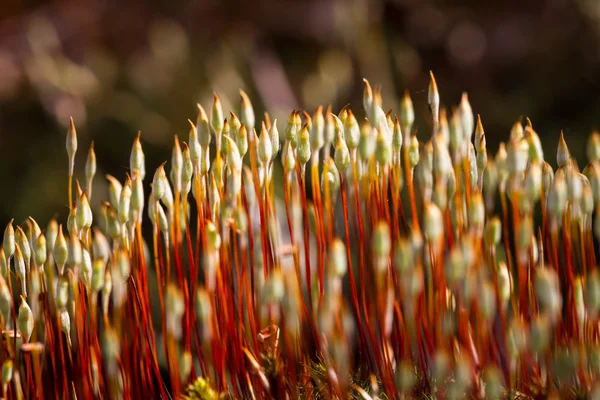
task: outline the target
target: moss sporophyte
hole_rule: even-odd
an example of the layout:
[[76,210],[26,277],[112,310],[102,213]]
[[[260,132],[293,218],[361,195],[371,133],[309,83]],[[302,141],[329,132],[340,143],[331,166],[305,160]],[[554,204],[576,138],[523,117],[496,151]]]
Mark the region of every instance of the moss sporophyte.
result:
[[[33,218],[6,225],[0,255],[0,313],[4,329],[1,354],[3,398],[101,398],[272,399],[567,398],[600,396],[600,279],[594,251],[600,235],[600,134],[593,132],[587,145],[588,163],[581,173],[562,133],[556,151],[556,172],[547,160],[531,120],[515,122],[495,154],[487,149],[484,116],[474,115],[466,93],[450,110],[442,107],[437,83],[432,73],[426,102],[433,122],[431,132],[414,132],[415,111],[409,92],[403,94],[398,114],[384,112],[380,88],[364,80],[363,109],[319,107],[312,113],[296,110],[280,125],[267,114],[259,122],[247,93],[240,91],[240,109],[225,113],[216,93],[209,114],[198,104],[198,116],[190,116],[187,142],[175,135],[170,159],[147,175],[142,132],[133,140],[128,173],[116,178],[107,174],[108,193],[91,192],[97,169],[93,142],[84,167],[76,169],[77,133],[72,119],[67,135],[69,213],[41,228]],[[84,188],[73,178],[79,169],[85,170]],[[142,235],[142,226],[151,227],[151,237]]]

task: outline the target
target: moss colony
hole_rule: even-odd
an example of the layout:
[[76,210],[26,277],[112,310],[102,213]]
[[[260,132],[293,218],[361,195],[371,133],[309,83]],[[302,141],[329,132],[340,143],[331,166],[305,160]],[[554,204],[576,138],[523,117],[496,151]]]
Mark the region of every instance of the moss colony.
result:
[[4,329],[0,358],[4,398],[116,398],[259,399],[556,398],[599,397],[600,368],[600,277],[596,266],[595,239],[600,235],[600,182],[600,133],[591,134],[587,148],[589,164],[581,172],[561,134],[556,153],[557,171],[544,159],[541,143],[530,120],[516,122],[494,156],[488,153],[482,120],[474,116],[466,94],[452,110],[441,109],[438,89],[432,74],[427,101],[434,126],[422,143],[413,130],[414,106],[406,93],[397,114],[383,112],[381,94],[365,81],[363,103],[365,119],[359,122],[348,106],[335,114],[320,107],[312,115],[294,110],[284,124],[268,116],[258,123],[249,98],[242,91],[239,112],[225,116],[216,94],[208,117],[202,106],[185,142],[175,137],[170,161],[148,176],[139,134],[132,147],[129,174],[118,179],[109,175],[109,196],[93,214],[90,203],[97,165],[92,144],[85,167],[84,191],[74,179],[77,138],[73,120],[67,135],[69,216],[62,224],[52,219],[43,230],[33,218],[6,227],[0,258],[0,308]]

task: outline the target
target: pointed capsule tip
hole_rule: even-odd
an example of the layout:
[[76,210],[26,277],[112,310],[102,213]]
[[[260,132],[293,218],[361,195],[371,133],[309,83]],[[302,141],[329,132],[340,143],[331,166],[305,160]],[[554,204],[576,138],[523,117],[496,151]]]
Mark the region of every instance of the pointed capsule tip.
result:
[[529,117],[526,117],[527,128],[528,127],[530,128],[533,129],[532,124],[532,123]]
[[244,90],[240,89],[239,93],[240,93],[241,98],[243,106],[244,105],[248,105],[250,104],[250,100],[248,95],[247,94]]
[[198,120],[208,120],[206,113],[203,107],[198,103],[197,105],[198,107]]
[[433,88],[437,89],[437,85],[435,77],[432,71],[432,70],[429,71],[430,79],[430,83]]

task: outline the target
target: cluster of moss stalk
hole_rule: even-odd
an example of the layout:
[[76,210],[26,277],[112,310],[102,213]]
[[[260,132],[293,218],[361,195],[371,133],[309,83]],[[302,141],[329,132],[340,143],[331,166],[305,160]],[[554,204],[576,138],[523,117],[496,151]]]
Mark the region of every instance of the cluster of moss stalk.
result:
[[[600,237],[600,197],[600,133],[591,134],[587,147],[589,163],[581,173],[561,134],[556,155],[556,172],[544,158],[541,143],[530,121],[515,123],[494,157],[488,154],[482,120],[475,118],[466,94],[449,112],[440,107],[438,88],[432,74],[427,99],[434,127],[422,143],[413,131],[414,109],[408,92],[402,99],[398,115],[383,112],[381,94],[364,80],[364,120],[359,122],[348,106],[336,114],[319,106],[312,115],[294,110],[280,132],[267,113],[258,124],[249,98],[242,91],[239,113],[225,117],[216,94],[209,118],[200,104],[186,143],[175,137],[170,163],[159,165],[145,194],[146,166],[139,134],[132,147],[129,172],[123,181],[108,175],[109,197],[94,214],[90,205],[97,164],[92,143],[85,167],[85,189],[74,179],[77,138],[73,120],[67,135],[70,214],[63,225],[52,219],[43,231],[34,219],[6,227],[0,252],[1,376],[4,399],[67,398],[309,399],[520,398],[600,396],[600,283],[593,242]],[[142,237],[143,224],[152,226],[152,239]]]

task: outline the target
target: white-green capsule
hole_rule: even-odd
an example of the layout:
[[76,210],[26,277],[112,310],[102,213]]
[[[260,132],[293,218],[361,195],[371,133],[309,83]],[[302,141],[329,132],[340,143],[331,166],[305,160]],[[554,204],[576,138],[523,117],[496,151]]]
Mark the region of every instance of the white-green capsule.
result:
[[168,184],[164,168],[165,162],[159,166],[155,172],[153,179],[152,186],[152,191],[156,199],[160,200],[164,196],[166,188]]
[[109,182],[109,199],[110,203],[113,207],[118,208],[122,189],[121,183],[115,178],[107,173],[106,178]]
[[10,289],[8,286],[4,277],[0,277],[0,312],[3,317],[5,322],[9,320],[13,301]]
[[289,141],[284,147],[281,160],[284,171],[287,171],[289,175],[295,170],[296,164],[296,159],[292,145]]
[[70,317],[68,311],[64,308],[60,313],[60,323],[61,331],[66,335],[67,339],[68,346],[71,347],[72,345],[70,333],[71,328]]
[[131,187],[131,180],[128,176],[126,182],[122,189],[120,198],[119,202],[118,213],[119,221],[123,224],[127,222],[129,218],[130,207],[131,203],[132,192]]
[[437,129],[439,122],[439,114],[440,98],[438,89],[436,81],[432,71],[430,71],[430,82],[428,90],[428,104],[433,118],[434,128]]
[[34,328],[34,318],[33,313],[31,309],[27,303],[25,297],[21,296],[21,304],[19,308],[18,316],[17,321],[18,328],[24,341],[25,342],[29,342]]
[[391,238],[389,225],[384,220],[378,222],[375,226],[373,230],[371,246],[372,252],[374,256],[387,259],[390,255],[391,249]]
[[92,262],[90,254],[86,249],[82,249],[82,253],[81,274],[81,278],[85,286],[89,290],[91,284],[92,272]]
[[19,249],[21,253],[21,256],[28,271],[30,265],[31,255],[31,248],[28,240],[26,235],[21,227],[17,226],[16,234],[15,239],[17,245],[17,249]]
[[547,210],[551,217],[560,218],[566,210],[568,198],[567,190],[567,186],[565,181],[564,174],[556,174],[554,180],[550,189],[548,193],[547,204],[546,203]]
[[462,95],[459,107],[459,113],[462,130],[464,137],[464,141],[470,141],[472,136],[475,125],[474,124],[474,116],[468,97],[468,95],[465,91]]
[[445,146],[441,138],[435,138],[432,143],[433,153],[433,158],[432,162],[433,166],[433,171],[437,177],[443,181],[453,172],[453,168],[451,159],[449,151],[447,146]]
[[240,194],[242,186],[242,179],[241,170],[230,170],[230,174],[227,181],[226,190],[227,194],[233,199],[237,199],[237,196]]
[[285,286],[281,270],[276,269],[268,276],[267,280],[263,289],[263,298],[267,303],[276,304],[282,300],[285,295]]
[[59,271],[62,275],[62,269],[67,262],[68,252],[67,242],[66,241],[62,229],[62,225],[59,225],[58,232],[53,249],[53,253],[54,259],[56,263],[59,268]]
[[91,286],[92,292],[96,293],[100,291],[104,287],[105,271],[106,263],[101,259],[95,259],[92,265]]
[[344,244],[339,238],[335,238],[332,242],[329,250],[328,257],[328,262],[329,270],[337,277],[342,277],[346,274],[348,267],[348,263],[346,249]]
[[182,179],[183,159],[183,155],[179,141],[178,137],[176,134],[174,138],[174,143],[172,151],[171,158],[170,180],[176,193],[180,193],[182,190]]
[[597,315],[600,310],[600,277],[597,269],[595,269],[587,275],[586,283],[585,288],[585,302],[588,313],[593,317]]
[[27,235],[28,239],[31,249],[32,256],[34,256],[35,250],[36,252],[37,239],[41,233],[41,230],[37,222],[30,216],[27,221],[28,229]]
[[10,359],[6,359],[3,364],[2,367],[2,381],[3,389],[4,393],[7,393],[8,389],[8,384],[12,381],[13,377],[13,361]]
[[392,147],[395,152],[398,153],[402,150],[401,149],[403,141],[403,135],[400,123],[398,117],[399,116],[395,116],[392,132]]
[[69,234],[69,235],[73,233],[78,234],[80,229],[80,228],[77,223],[77,207],[75,204],[71,209],[68,216],[67,221],[67,230]]
[[85,191],[80,197],[77,204],[77,211],[76,216],[77,222],[77,226],[87,231],[91,226],[93,221],[93,216],[92,211]]
[[195,170],[199,169],[200,160],[201,154],[201,148],[200,143],[198,137],[198,132],[196,127],[192,121],[188,120],[189,126],[190,124],[190,129],[188,139],[188,143],[190,154],[190,158]]
[[548,312],[548,314],[553,320],[561,310],[562,300],[561,291],[560,293],[558,278],[556,271],[549,268],[541,267],[536,269],[534,280],[534,290],[539,307],[541,312]]
[[[331,109],[331,105],[328,105],[325,111],[325,118],[324,137],[325,143],[329,145],[334,142],[335,136],[335,124],[332,113]],[[327,151],[325,152],[327,158],[329,156],[329,152]]]
[[138,132],[131,151],[130,158],[130,173],[133,174],[133,172],[137,170],[143,180],[145,176],[146,172],[145,167],[145,158],[142,147],[140,139],[141,135],[141,132]]
[[183,162],[181,176],[182,188],[184,196],[188,195],[191,189],[191,182],[193,175],[193,166],[192,161],[190,155],[190,150],[187,144],[188,143],[184,143],[183,156]]
[[454,162],[459,161],[455,158],[461,156],[464,141],[464,135],[460,112],[457,108],[453,108],[451,117],[449,123],[449,148],[452,153],[453,158]]
[[170,185],[167,183],[164,187],[164,194],[162,198],[161,199],[162,204],[170,211],[172,211],[174,206],[174,196]]
[[81,265],[82,261],[82,249],[81,242],[76,234],[71,234],[68,246],[67,259],[67,263],[71,268],[75,269],[76,267]]
[[351,110],[348,110],[348,114],[345,121],[344,126],[344,139],[349,149],[352,150],[356,149],[358,147],[360,140],[360,128],[354,115]]
[[3,249],[6,257],[8,258],[12,257],[15,251],[16,244],[15,243],[15,232],[12,224],[15,219],[11,219],[11,220],[6,227],[4,232],[3,243]]
[[242,90],[240,90],[240,96],[241,100],[240,105],[240,111],[241,123],[250,131],[254,130],[255,126],[255,116],[253,108],[250,100],[246,93]]
[[321,188],[324,195],[325,195],[327,188],[332,196],[339,190],[340,184],[340,176],[334,161],[330,158],[325,161],[323,171],[321,177]]
[[206,240],[208,247],[211,251],[218,251],[220,247],[221,243],[221,238],[217,228],[211,221],[207,221],[205,228],[205,234]]
[[311,154],[310,138],[309,129],[307,124],[305,124],[300,131],[298,137],[298,141],[296,149],[296,156],[299,163],[303,166],[310,160]]
[[310,129],[310,143],[312,152],[318,152],[322,148],[325,143],[324,133],[325,125],[325,120],[323,114],[323,109],[321,105],[319,105],[316,110],[314,114],[312,119],[312,123]]
[[[26,266],[21,251],[18,246],[15,251],[14,258],[14,262],[15,274],[19,279],[22,283],[22,288],[25,289],[26,287],[25,283],[27,272]],[[24,294],[26,295],[26,290],[24,290]]]
[[[347,144],[343,138],[343,134],[338,129],[337,136],[337,140],[335,145],[335,149],[334,158],[335,164],[338,170],[341,175],[345,175],[347,169],[350,164],[350,153]],[[336,123],[341,123],[338,118],[334,116]]]
[[600,161],[600,133],[595,131],[590,134],[587,142],[586,151],[589,162],[595,162]]
[[217,140],[217,146],[221,145],[220,144],[220,136],[222,133],[224,122],[224,117],[221,103],[219,98],[217,94],[213,91],[213,103],[211,109],[211,125],[215,133]]
[[107,234],[114,240],[118,239],[122,232],[121,227],[122,225],[120,221],[119,222],[118,211],[114,207],[110,206],[107,209]]
[[272,123],[270,128],[268,134],[271,140],[271,152],[272,156],[271,160],[273,161],[279,152],[281,148],[280,139],[280,135],[277,126],[277,119],[275,119]]
[[[242,125],[239,130],[235,142],[241,159],[243,159],[249,148],[249,132],[245,125]],[[227,152],[229,155],[229,148],[227,148]],[[251,130],[252,134],[253,136],[253,132]]]
[[542,185],[542,169],[539,162],[535,162],[530,165],[525,174],[525,181],[524,185],[525,189],[530,201],[534,202],[538,200],[541,195]]
[[211,325],[212,326],[211,320],[212,306],[211,297],[207,290],[201,287],[197,290],[195,298],[195,310],[196,316],[199,322],[202,327],[202,333],[203,339],[209,339],[212,333]]
[[143,183],[139,174],[140,173],[135,173],[132,177],[131,188],[130,217],[131,216],[133,217],[129,219],[133,222],[137,221],[137,222],[141,223],[144,207],[144,192]]
[[543,150],[542,146],[541,141],[537,133],[531,128],[528,125],[525,130],[525,137],[529,145],[529,158],[531,162],[542,162],[544,159]]
[[444,231],[443,224],[443,218],[440,210],[435,204],[431,203],[427,203],[424,208],[424,232],[427,238],[432,241],[436,241],[442,237]]
[[415,134],[410,137],[409,150],[408,148],[409,158],[409,164],[411,168],[413,168],[418,164],[420,159],[419,148],[419,142]]
[[66,148],[68,156],[69,162],[69,176],[72,176],[74,171],[75,154],[77,150],[77,135],[73,119],[71,116],[70,121],[69,128],[66,139]]
[[169,224],[168,219],[163,208],[158,204],[157,203],[158,221],[158,226],[163,235],[165,235],[165,238],[168,238],[169,232]]
[[[241,170],[242,166],[242,160],[237,144],[228,136],[224,136],[225,142],[227,145],[226,160],[229,167],[236,170]],[[242,127],[241,129],[246,129]]]
[[126,249],[121,249],[117,256],[116,265],[119,276],[121,282],[125,282],[129,277],[131,271],[131,267],[129,255]]
[[85,174],[87,185],[87,190],[89,194],[92,189],[91,184],[96,173],[97,169],[96,160],[96,156],[94,148],[94,142],[92,141],[89,148],[85,168]]
[[201,147],[205,148],[209,146],[211,139],[210,128],[208,118],[204,109],[200,104],[197,104],[198,110],[198,114],[196,124],[197,133],[198,137],[198,141]]
[[262,125],[261,131],[258,142],[258,157],[261,162],[266,166],[272,160],[273,144],[264,123]]
[[519,118],[520,119],[516,121],[511,128],[510,133],[510,140],[514,140],[518,141],[522,139],[524,136],[524,131],[523,127],[521,123],[521,119]]
[[559,168],[566,167],[570,160],[571,156],[562,131],[561,130],[557,151],[557,163]]
[[392,156],[392,149],[388,141],[384,132],[384,128],[380,125],[380,128],[378,129],[375,146],[374,156],[379,165],[383,167],[389,164],[391,160]]
[[403,135],[403,142],[406,147],[409,143],[409,139],[411,134],[412,126],[414,122],[415,118],[414,109],[412,101],[408,91],[405,92],[402,98],[400,109],[400,118],[401,128]]
[[529,146],[525,139],[518,140],[520,141],[511,140],[508,145],[507,152],[507,167],[510,174],[516,175],[525,172],[529,159]]
[[363,106],[368,119],[373,121],[373,92],[371,87],[367,79],[363,77],[363,84],[364,82],[363,91]]
[[372,127],[368,120],[365,120],[361,127],[361,135],[359,145],[359,154],[361,159],[366,162],[372,157],[375,151],[376,141],[376,131]]
[[5,279],[8,279],[9,269],[8,261],[4,255],[4,251],[1,247],[0,250],[0,276]]

